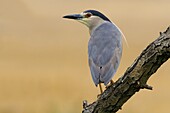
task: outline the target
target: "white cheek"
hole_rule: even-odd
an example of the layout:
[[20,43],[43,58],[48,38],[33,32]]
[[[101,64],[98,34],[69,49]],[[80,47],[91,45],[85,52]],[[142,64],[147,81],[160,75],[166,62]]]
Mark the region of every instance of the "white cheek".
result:
[[103,22],[104,21],[100,18],[95,16],[92,16],[88,18],[84,18],[81,20],[77,20],[81,23],[82,23],[88,27],[96,26],[97,25]]
[[88,27],[89,27],[89,23],[87,19],[82,19],[84,20],[79,20],[77,21],[87,26]]

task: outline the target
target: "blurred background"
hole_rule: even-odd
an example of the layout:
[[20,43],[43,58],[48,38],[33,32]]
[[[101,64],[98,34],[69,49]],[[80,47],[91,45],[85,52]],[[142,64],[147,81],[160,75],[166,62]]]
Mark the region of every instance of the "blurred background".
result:
[[[118,79],[133,62],[145,47],[159,36],[159,31],[165,31],[170,24],[170,0],[133,0],[129,1],[121,0],[103,0],[98,1],[86,0],[82,1],[78,0],[0,0],[0,113],[80,113],[82,109],[82,101],[86,99],[91,102],[95,101],[99,92],[99,88],[96,88],[92,81],[88,65],[87,54],[87,46],[89,38],[88,29],[83,25],[75,21],[63,19],[62,16],[69,14],[79,13],[88,9],[96,9],[102,12],[110,18],[115,23],[120,27],[127,39],[130,47],[127,47],[124,41],[123,55],[119,69],[113,79],[114,81]],[[154,87],[154,91],[142,90],[136,94],[124,105],[122,110],[118,113],[147,113],[151,112],[156,113],[169,113],[169,100],[170,90],[169,83],[170,63],[168,60],[151,78],[148,84]]]

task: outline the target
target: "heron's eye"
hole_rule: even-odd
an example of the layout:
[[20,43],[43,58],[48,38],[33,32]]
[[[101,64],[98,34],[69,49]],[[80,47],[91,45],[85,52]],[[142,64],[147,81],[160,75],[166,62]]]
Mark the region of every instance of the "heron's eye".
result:
[[87,13],[85,16],[85,18],[88,18],[92,16],[92,14],[91,13]]

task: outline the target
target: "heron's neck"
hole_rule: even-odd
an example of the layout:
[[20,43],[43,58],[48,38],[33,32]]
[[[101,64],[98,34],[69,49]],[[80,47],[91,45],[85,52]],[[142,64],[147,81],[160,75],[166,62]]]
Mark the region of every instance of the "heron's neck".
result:
[[97,28],[102,24],[105,22],[102,20],[100,20],[95,22],[89,26],[89,32],[91,36],[93,32],[96,28]]

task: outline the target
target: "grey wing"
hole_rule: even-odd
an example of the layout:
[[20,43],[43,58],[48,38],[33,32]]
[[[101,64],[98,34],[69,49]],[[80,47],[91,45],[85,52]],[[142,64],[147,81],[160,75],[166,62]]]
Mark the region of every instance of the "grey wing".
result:
[[95,34],[93,38],[92,36],[89,41],[88,49],[89,57],[89,64],[93,80],[96,86],[101,82],[105,82],[104,83],[106,86],[112,78],[113,76],[116,72],[120,62],[122,52],[121,35],[118,33],[113,31],[111,32],[106,32],[106,34],[104,34],[100,35],[100,34],[96,32],[96,36]]
[[101,71],[100,81],[103,81],[105,85],[107,85],[115,74],[117,70],[120,63],[121,55],[122,53],[120,49],[116,47],[114,50],[114,52],[110,60],[106,65],[104,65],[100,71]]

